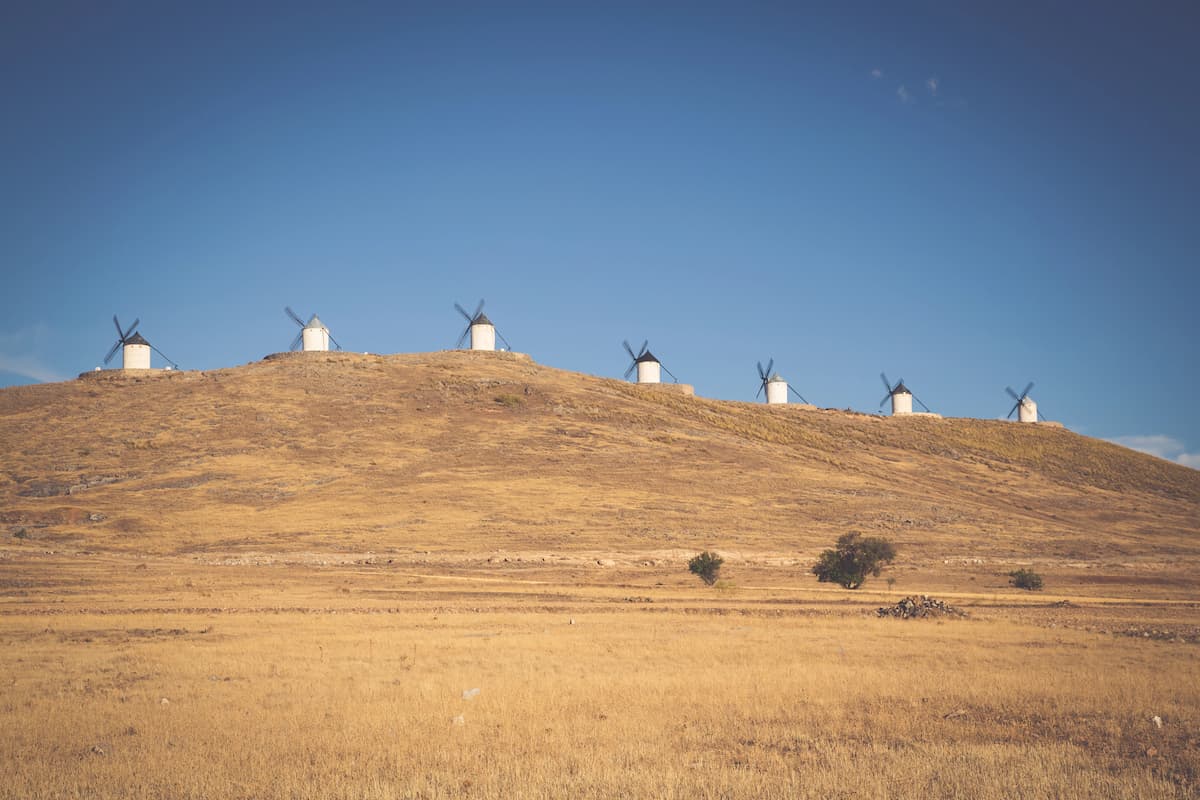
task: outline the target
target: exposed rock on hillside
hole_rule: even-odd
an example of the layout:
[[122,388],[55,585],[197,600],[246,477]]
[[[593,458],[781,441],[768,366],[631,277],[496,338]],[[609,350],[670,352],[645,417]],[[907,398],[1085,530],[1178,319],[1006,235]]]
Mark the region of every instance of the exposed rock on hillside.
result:
[[943,616],[966,616],[966,612],[960,610],[944,602],[925,595],[906,597],[893,606],[882,607],[877,610],[877,616],[907,619]]

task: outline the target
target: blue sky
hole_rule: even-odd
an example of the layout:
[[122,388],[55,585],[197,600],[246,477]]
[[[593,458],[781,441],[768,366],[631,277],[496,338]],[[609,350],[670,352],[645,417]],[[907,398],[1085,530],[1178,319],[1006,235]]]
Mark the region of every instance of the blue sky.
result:
[[116,312],[185,369],[232,367],[287,348],[296,330],[281,308],[319,314],[346,349],[387,353],[451,348],[461,328],[452,304],[479,300],[512,346],[552,366],[619,378],[627,363],[619,342],[644,339],[675,375],[706,397],[751,400],[757,387],[754,362],[769,358],[809,400],[826,407],[877,410],[882,369],[944,415],[998,418],[1011,408],[1003,388],[1033,381],[1042,413],[1075,429],[1200,467],[1200,424],[1196,417],[1200,225],[1200,103],[1194,53],[1200,22],[1189,5],[828,3],[516,4],[93,3],[47,1],[0,6],[0,385],[67,378],[98,365],[115,337],[110,318]]

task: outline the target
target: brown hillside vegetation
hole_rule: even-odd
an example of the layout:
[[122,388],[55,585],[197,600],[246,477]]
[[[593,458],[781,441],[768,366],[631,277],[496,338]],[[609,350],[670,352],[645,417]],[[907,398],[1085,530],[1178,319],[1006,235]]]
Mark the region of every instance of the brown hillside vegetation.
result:
[[0,489],[4,525],[23,526],[43,547],[164,553],[337,551],[429,553],[430,558],[484,557],[494,553],[599,554],[629,562],[711,544],[750,561],[810,556],[846,529],[889,534],[911,560],[975,558],[1130,565],[1194,559],[1200,550],[1200,473],[1058,428],[967,419],[885,418],[846,412],[709,400],[540,366],[521,356],[503,353],[445,352],[394,356],[294,353],[223,371],[130,375],[117,371],[88,374],[72,382],[0,390],[0,452],[6,454]]
[[[1056,427],[964,419],[886,418],[833,410],[717,401],[553,369],[509,353],[451,352],[392,356],[299,352],[216,372],[90,373],[74,381],[0,391],[0,798],[566,798],[1186,798],[1200,795],[1200,473]],[[897,563],[855,592],[817,583],[808,570],[820,551],[850,529],[893,540]],[[966,613],[910,620],[876,616],[877,608],[928,592]],[[721,581],[709,588],[687,572],[686,559],[706,548],[725,557]],[[1024,565],[1045,576],[1044,592],[1017,591],[1006,574]]]

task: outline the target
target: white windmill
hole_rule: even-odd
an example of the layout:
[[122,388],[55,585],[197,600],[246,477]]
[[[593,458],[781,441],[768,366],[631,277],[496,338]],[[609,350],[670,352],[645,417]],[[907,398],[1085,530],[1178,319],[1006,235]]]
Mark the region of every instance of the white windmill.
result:
[[911,403],[915,400],[927,412],[931,413],[929,408],[906,387],[901,379],[893,386],[883,372],[880,376],[888,392],[880,402],[880,408],[890,399],[892,404],[892,416],[913,414]]
[[122,369],[151,369],[151,350],[158,353],[173,368],[177,369],[178,365],[165,356],[162,352],[152,345],[139,333],[135,332],[140,320],[136,319],[127,330],[123,330],[116,315],[113,315],[113,321],[118,333],[118,338],[104,359],[105,366],[111,361],[118,348],[122,348]]
[[787,404],[789,390],[799,398],[803,403],[808,404],[807,400],[796,390],[789,386],[788,382],[777,372],[772,375],[773,359],[769,359],[767,367],[764,369],[760,361],[756,364],[760,378],[760,386],[756,395],[757,397],[765,392],[766,404]]
[[299,348],[306,352],[311,351],[328,351],[331,341],[338,350],[343,349],[331,335],[328,328],[321,321],[315,313],[311,317],[307,323],[289,307],[285,307],[285,312],[290,319],[298,325],[301,329],[292,342],[289,350],[294,351]]
[[507,350],[512,348],[504,337],[497,332],[495,326],[483,312],[485,301],[481,298],[474,313],[469,315],[459,303],[454,304],[455,309],[466,319],[467,325],[460,336],[456,344],[456,348],[461,348],[469,334],[470,338],[470,349],[492,351],[496,350],[496,339],[498,335]]
[[632,361],[623,376],[628,379],[636,368],[637,376],[636,384],[656,384],[661,383],[661,372],[665,371],[677,384],[677,379],[648,349],[648,340],[644,341],[640,349],[635,353],[628,341],[624,340],[623,345]]
[[1019,396],[1009,387],[1005,387],[1006,391],[1015,402],[1013,407],[1005,418],[1011,419],[1014,412],[1018,412],[1018,422],[1025,423],[1035,423],[1039,421],[1040,413],[1037,408],[1037,404],[1028,394],[1035,384],[1031,380]]

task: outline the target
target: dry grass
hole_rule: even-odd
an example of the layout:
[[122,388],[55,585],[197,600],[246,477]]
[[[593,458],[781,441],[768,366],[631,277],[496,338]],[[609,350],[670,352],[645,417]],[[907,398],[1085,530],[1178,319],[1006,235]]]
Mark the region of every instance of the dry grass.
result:
[[[29,596],[5,601],[0,626],[0,664],[6,684],[0,703],[0,760],[8,766],[0,797],[330,797],[974,797],[1194,797],[1200,770],[1200,681],[1196,646],[1046,626],[1045,604],[1022,606],[1027,619],[1013,623],[1008,609],[979,604],[967,620],[901,622],[869,617],[869,597],[846,607],[844,594],[795,602],[768,591],[683,589],[556,586],[431,580],[394,574],[275,567],[201,568],[150,561],[147,570],[79,574],[25,564],[18,573],[32,576]],[[1194,621],[1195,608],[1184,608],[1171,618]]]
[[[1200,473],[1057,429],[973,420],[885,419],[834,411],[724,403],[548,369],[510,354],[439,353],[404,356],[297,354],[229,370],[147,376],[104,374],[62,384],[0,390],[0,797],[147,797],[529,797],[1195,797],[1200,776],[1199,571]],[[849,528],[886,535],[900,546],[893,592],[881,579],[852,594],[815,582],[806,570],[816,553]],[[972,611],[968,620],[902,622],[872,618],[871,609],[904,593],[930,592]],[[723,554],[722,586],[704,590],[683,565],[702,548]],[[1013,591],[1005,573],[1030,564],[1047,578],[1044,594]]]
[[899,543],[910,564],[938,565],[947,558],[986,558],[1010,569],[1038,558],[1049,571],[1081,563],[1191,571],[1200,566],[1200,472],[1058,429],[979,420],[887,419],[842,412],[714,401],[546,368],[510,354],[453,352],[414,355],[292,354],[228,370],[136,376],[103,372],[66,383],[0,390],[0,533],[13,548],[171,553],[385,552],[453,563],[503,552],[611,557],[635,563],[705,546],[735,551],[749,564],[812,556],[849,528],[887,534]]

